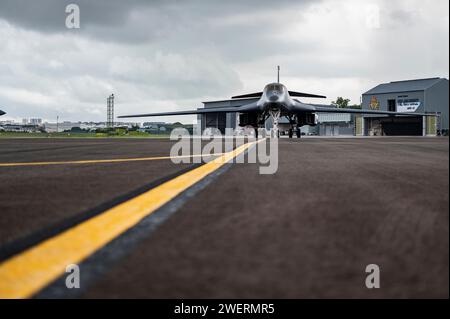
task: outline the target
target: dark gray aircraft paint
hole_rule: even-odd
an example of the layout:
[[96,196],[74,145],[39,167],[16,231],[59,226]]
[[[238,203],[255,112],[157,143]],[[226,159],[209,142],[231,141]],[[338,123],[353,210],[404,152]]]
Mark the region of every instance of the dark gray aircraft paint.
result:
[[1,110],[0,111],[0,116],[4,115],[5,114],[7,113]]
[[272,83],[265,86],[263,92],[249,94],[232,97],[232,99],[259,98],[258,101],[238,107],[223,107],[208,109],[202,109],[186,111],[130,115],[118,116],[120,118],[182,115],[214,113],[240,113],[239,118],[239,126],[251,126],[255,128],[263,127],[265,122],[269,117],[273,117],[274,129],[278,130],[278,121],[280,117],[286,117],[291,125],[289,132],[291,138],[293,134],[293,127],[296,126],[296,132],[298,137],[300,137],[300,127],[307,125],[314,126],[318,124],[318,118],[317,114],[322,112],[331,113],[371,114],[397,116],[421,116],[426,114],[412,113],[404,113],[384,111],[377,111],[353,109],[341,109],[331,106],[327,106],[302,103],[293,97],[326,98],[325,96],[298,92],[290,91],[281,83]]

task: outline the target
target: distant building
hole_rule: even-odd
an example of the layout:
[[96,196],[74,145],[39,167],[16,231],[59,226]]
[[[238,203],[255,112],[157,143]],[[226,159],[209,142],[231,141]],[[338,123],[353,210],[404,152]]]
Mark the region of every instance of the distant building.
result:
[[[61,132],[65,131],[70,130],[77,127],[81,128],[83,130],[88,130],[93,131],[99,129],[104,129],[108,126],[106,122],[75,122],[65,121],[60,123],[49,123],[47,122],[43,124],[43,126],[47,132],[51,133],[56,131]],[[125,128],[140,127],[139,123],[118,122],[114,122],[115,127]]]
[[46,132],[50,133],[59,132],[63,132],[67,130],[70,130],[75,127],[84,128],[81,126],[83,126],[81,122],[75,122],[63,121],[65,122],[57,123],[47,123],[47,122],[43,125]]
[[24,125],[29,125],[27,124],[34,125],[42,125],[43,122],[41,118],[26,118],[22,119],[22,121],[23,126]]
[[2,124],[1,127],[1,131],[10,132],[26,132],[28,133],[41,132],[41,127],[37,125],[25,124],[27,125],[19,124]]
[[324,136],[351,136],[355,135],[355,117],[353,114],[339,113],[319,113],[319,126],[318,124],[319,131],[319,135]]
[[141,125],[144,127],[157,127],[161,125],[165,125],[167,123],[163,122],[145,122]]
[[43,122],[41,118],[32,118],[29,120],[29,124],[34,125],[42,125]]

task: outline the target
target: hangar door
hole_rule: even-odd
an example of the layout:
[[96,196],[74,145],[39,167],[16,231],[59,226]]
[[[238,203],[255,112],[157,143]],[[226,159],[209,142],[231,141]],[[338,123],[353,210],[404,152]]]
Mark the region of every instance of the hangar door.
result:
[[388,117],[384,118],[370,119],[373,121],[377,121],[381,126],[382,134],[385,136],[423,136],[423,120],[420,116],[418,117]]
[[226,113],[206,113],[208,114],[204,114],[205,122],[205,128],[218,128],[223,135],[225,133],[226,123]]

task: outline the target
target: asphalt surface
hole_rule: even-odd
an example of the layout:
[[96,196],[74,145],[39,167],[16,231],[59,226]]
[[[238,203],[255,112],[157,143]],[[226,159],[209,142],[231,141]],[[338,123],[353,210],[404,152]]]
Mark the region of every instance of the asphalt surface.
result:
[[[116,163],[26,167],[0,167],[0,245],[12,242],[42,230],[57,227],[66,220],[76,217],[106,203],[190,166],[186,164],[174,164],[169,160],[163,161]],[[96,159],[135,158],[153,156],[167,156],[173,143],[167,140],[144,140],[136,139],[122,140],[88,139],[0,139],[0,163],[85,160]]]
[[[126,255],[110,264],[102,265],[102,269],[80,293],[83,298],[242,298],[449,298],[449,151],[448,138],[310,139],[281,139],[279,147],[279,169],[275,175],[259,175],[258,164],[234,164],[194,196],[185,201],[170,218],[130,248]],[[179,165],[164,161],[33,167],[0,167],[0,250],[43,230],[49,231],[68,220],[86,215],[89,211],[158,181],[191,167],[187,164]],[[30,140],[0,140],[0,163],[59,160],[94,159],[168,155],[172,142],[161,140]],[[367,264],[378,264],[381,269],[381,289],[369,290],[365,285]],[[101,265],[102,259],[98,258],[93,260]]]

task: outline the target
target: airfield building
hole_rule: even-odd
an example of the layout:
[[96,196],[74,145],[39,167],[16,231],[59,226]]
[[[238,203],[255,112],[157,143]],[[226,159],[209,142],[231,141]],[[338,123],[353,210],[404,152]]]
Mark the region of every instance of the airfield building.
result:
[[370,136],[387,136],[410,135],[417,136],[436,135],[442,133],[448,134],[449,124],[449,80],[441,78],[428,78],[415,80],[399,81],[381,84],[366,92],[362,96],[362,109],[415,113],[426,113],[438,116],[397,117],[368,115],[356,118],[356,134]]
[[[198,129],[204,132],[206,128],[215,128],[219,130],[223,135],[226,128],[236,129],[238,126],[238,117],[236,113],[209,113],[205,114],[198,115],[198,121],[199,125]],[[245,104],[252,103],[259,100],[252,98],[250,99],[237,99],[229,100],[211,101],[203,102],[205,108],[230,107],[237,107],[241,106]]]
[[318,135],[323,136],[355,136],[355,115],[351,114],[341,113],[320,113],[319,116]]

